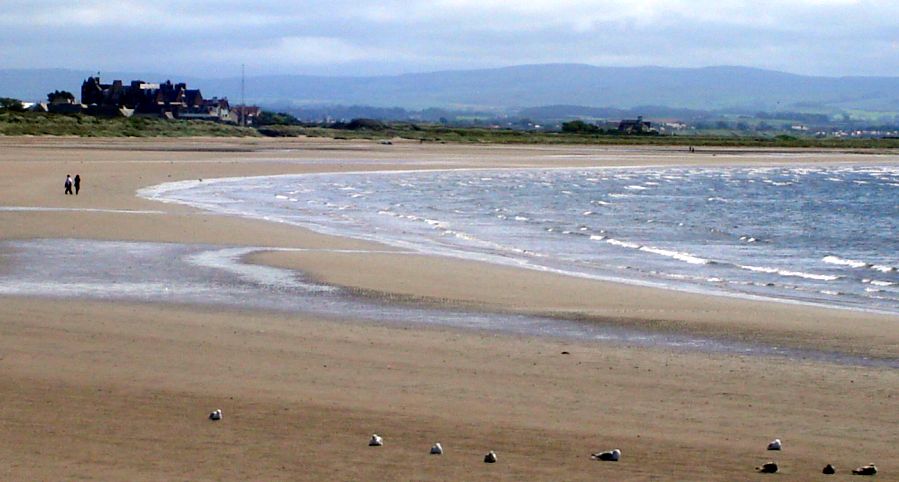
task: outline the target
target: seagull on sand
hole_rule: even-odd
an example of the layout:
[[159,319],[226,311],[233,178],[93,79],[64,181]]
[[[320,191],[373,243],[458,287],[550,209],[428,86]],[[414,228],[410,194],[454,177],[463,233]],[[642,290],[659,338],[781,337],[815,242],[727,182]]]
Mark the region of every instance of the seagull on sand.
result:
[[853,475],[874,475],[878,472],[876,466],[872,463],[852,470]]
[[770,442],[767,446],[767,450],[781,450],[782,448],[782,444],[780,439],[774,439],[774,440]]
[[443,453],[443,449],[441,443],[437,442],[431,447],[430,452],[431,455],[442,455]]
[[618,448],[613,450],[591,454],[591,458],[594,460],[607,461],[616,461],[620,460],[621,452]]
[[377,434],[372,434],[372,435],[369,442],[369,446],[381,446],[383,445],[383,441],[382,437]]
[[494,451],[490,451],[485,455],[484,460],[485,463],[496,463],[497,461],[497,456],[495,452]]
[[761,473],[775,473],[779,471],[778,465],[774,462],[769,462],[762,465],[763,466],[756,467],[756,470]]
[[223,416],[222,411],[221,409],[217,409],[209,414],[209,419],[215,421],[221,420]]
[[823,468],[822,473],[827,475],[831,475],[836,473],[836,467],[831,464],[828,464]]

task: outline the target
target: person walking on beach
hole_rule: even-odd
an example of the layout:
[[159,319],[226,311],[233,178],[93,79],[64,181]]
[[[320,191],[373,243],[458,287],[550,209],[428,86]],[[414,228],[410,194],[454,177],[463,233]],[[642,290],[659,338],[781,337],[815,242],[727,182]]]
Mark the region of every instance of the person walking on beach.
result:
[[72,188],[73,186],[73,181],[70,175],[68,174],[67,174],[64,186],[65,186],[65,194],[68,195],[73,194]]
[[80,189],[81,179],[79,174],[76,174],[74,180],[73,185],[74,183],[74,195],[78,195]]

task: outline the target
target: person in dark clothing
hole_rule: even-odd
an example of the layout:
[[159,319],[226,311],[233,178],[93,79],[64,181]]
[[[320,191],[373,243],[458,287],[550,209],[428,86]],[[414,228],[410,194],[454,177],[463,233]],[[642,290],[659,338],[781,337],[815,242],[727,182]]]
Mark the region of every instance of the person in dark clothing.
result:
[[66,179],[64,184],[65,188],[65,193],[66,195],[73,194],[72,188],[73,186],[73,181],[70,175],[67,174]]
[[76,174],[73,184],[74,184],[74,191],[75,195],[78,195],[80,189],[81,179],[79,174]]

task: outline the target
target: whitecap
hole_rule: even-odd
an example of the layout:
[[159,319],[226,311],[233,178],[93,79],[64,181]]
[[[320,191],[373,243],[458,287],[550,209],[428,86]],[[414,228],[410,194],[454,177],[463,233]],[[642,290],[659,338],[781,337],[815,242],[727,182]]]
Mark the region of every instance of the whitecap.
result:
[[832,275],[826,275],[787,270],[780,269],[776,268],[741,265],[738,267],[749,271],[766,273],[771,274],[776,274],[787,277],[795,277],[823,281],[833,281],[841,278],[840,276]]
[[868,263],[861,261],[854,260],[841,258],[833,255],[822,257],[822,261],[826,263],[831,264],[847,266],[855,268],[861,268],[869,266]]
[[617,240],[612,238],[608,238],[604,241],[615,246],[623,247],[628,248],[635,249],[639,249],[641,245],[633,243],[624,241]]
[[877,286],[886,287],[895,285],[896,283],[886,281],[878,280],[867,280],[868,283],[872,285]]
[[638,250],[668,257],[682,261],[691,264],[709,264],[710,260],[701,258],[688,253],[681,252],[646,246],[642,246]]

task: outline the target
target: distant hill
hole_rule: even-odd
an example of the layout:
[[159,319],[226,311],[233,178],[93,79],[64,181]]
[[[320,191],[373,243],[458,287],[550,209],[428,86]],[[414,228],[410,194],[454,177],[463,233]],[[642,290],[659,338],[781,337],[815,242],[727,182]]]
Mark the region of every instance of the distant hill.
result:
[[[899,77],[814,77],[743,67],[672,68],[654,67],[601,67],[577,64],[546,64],[475,70],[449,71],[373,77],[329,77],[297,75],[247,77],[246,100],[257,104],[288,106],[335,104],[422,109],[429,107],[505,111],[552,105],[588,106],[630,109],[639,106],[662,106],[675,109],[716,110],[776,110],[833,112],[847,110],[899,112]],[[58,69],[28,70],[0,70],[0,95],[36,101],[55,89],[72,91],[78,95],[81,81],[93,73]],[[240,78],[208,79],[156,74],[114,73],[103,73],[103,80],[140,78],[148,81],[177,80],[202,89],[205,95],[227,96],[234,102],[240,98]]]

